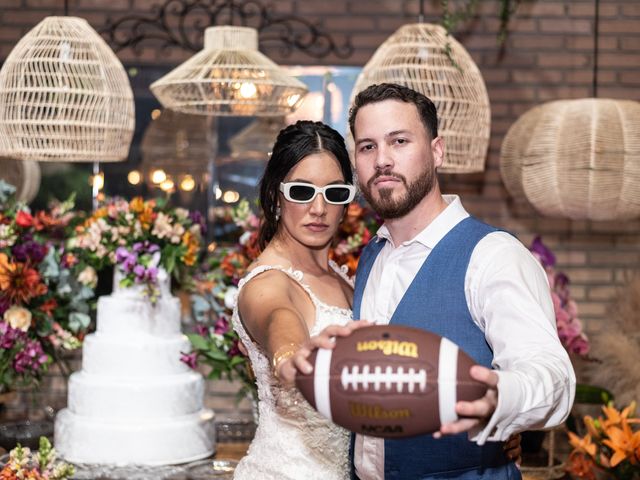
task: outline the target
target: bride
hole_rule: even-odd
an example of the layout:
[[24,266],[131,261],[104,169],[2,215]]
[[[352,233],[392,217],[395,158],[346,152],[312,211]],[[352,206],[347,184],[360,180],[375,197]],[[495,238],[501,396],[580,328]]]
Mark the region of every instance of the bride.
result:
[[[349,478],[349,434],[314,411],[294,387],[283,385],[278,378],[284,371],[293,369],[290,358],[307,339],[330,325],[342,325],[338,333],[343,335],[369,323],[352,321],[351,309],[353,294],[352,280],[328,256],[332,240],[350,202],[355,198],[355,189],[350,160],[342,137],[338,132],[320,122],[300,121],[280,131],[260,184],[260,200],[263,216],[259,240],[262,251],[239,285],[238,297],[233,316],[233,325],[246,349],[256,376],[259,399],[259,424],[247,455],[239,462],[234,478],[239,480],[288,479],[321,480]],[[516,441],[514,449],[507,453],[518,456],[520,443]]]

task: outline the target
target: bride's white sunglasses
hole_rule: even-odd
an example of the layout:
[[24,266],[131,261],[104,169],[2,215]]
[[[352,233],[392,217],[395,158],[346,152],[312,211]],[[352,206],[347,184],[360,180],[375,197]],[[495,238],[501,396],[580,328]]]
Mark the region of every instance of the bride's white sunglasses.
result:
[[313,201],[318,193],[322,194],[326,202],[330,204],[343,205],[352,202],[355,196],[356,188],[354,185],[342,184],[331,184],[324,187],[318,187],[312,184],[301,182],[281,182],[279,188],[286,200],[295,203],[308,203]]

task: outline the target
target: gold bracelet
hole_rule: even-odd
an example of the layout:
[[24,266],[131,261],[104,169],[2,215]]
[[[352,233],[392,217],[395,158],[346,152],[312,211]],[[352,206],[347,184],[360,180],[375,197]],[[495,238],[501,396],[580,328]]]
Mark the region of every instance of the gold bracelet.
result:
[[272,366],[275,378],[279,378],[279,366],[285,361],[290,358],[296,353],[300,346],[294,343],[288,343],[278,348],[273,355],[272,360]]

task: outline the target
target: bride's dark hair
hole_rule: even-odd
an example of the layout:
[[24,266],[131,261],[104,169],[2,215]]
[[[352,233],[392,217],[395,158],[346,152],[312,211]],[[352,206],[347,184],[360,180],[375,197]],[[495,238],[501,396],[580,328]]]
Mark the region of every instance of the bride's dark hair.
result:
[[309,155],[325,151],[331,153],[338,161],[346,183],[353,184],[353,176],[351,164],[343,137],[335,130],[321,122],[305,121],[299,121],[280,131],[273,148],[272,153],[260,182],[260,203],[263,214],[263,219],[260,227],[258,242],[262,250],[274,236],[277,230],[276,210],[278,205],[279,186],[291,169]]

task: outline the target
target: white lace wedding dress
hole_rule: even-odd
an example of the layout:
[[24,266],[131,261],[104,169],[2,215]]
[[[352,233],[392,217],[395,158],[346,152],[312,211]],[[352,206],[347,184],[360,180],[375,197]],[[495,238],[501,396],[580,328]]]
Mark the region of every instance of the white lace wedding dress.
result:
[[[273,375],[270,363],[263,349],[251,341],[239,318],[236,304],[232,318],[233,325],[247,349],[257,381],[259,400],[259,420],[256,433],[247,454],[240,462],[235,471],[234,480],[262,480],[275,479],[310,480],[343,480],[349,478],[348,448],[349,440],[348,432],[322,417],[312,408],[295,388],[285,389]],[[325,304],[318,299],[303,281],[303,272],[276,266],[260,266],[251,271],[240,283],[238,293],[246,283],[256,276],[268,270],[277,269],[287,274],[307,291],[316,308],[316,322],[309,335],[315,335],[327,326],[333,324],[345,324],[352,319],[351,310]],[[332,268],[349,281],[345,272],[331,261]]]

